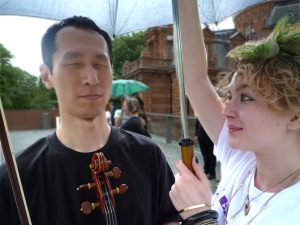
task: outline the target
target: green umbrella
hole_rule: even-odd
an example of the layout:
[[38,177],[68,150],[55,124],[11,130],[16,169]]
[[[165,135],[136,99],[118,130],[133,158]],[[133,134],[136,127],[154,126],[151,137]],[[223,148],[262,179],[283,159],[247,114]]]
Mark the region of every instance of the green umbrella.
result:
[[134,93],[141,92],[148,90],[149,88],[147,85],[139,81],[135,80],[128,80],[120,79],[118,80],[114,80],[112,83],[112,95],[113,97],[122,96],[126,96]]

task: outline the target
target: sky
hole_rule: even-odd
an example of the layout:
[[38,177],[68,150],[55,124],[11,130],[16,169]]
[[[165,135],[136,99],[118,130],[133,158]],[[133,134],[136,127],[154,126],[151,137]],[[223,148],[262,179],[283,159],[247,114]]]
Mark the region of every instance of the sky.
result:
[[[12,65],[20,68],[34,75],[39,76],[39,66],[42,62],[40,46],[41,39],[43,35],[49,26],[50,26],[57,21],[34,18],[28,17],[10,16],[0,16],[0,43],[4,45],[4,47],[10,51],[14,57],[11,61]],[[230,18],[225,21],[219,24],[218,27],[213,27],[213,29],[226,29],[233,28],[232,18]]]

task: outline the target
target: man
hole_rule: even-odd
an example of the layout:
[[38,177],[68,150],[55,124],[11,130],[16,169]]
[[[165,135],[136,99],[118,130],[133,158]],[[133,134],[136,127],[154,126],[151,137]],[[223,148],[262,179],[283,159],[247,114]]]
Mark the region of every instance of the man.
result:
[[[123,183],[129,187],[125,194],[116,196],[116,212],[118,224],[142,225],[165,224],[176,224],[178,215],[169,198],[169,190],[174,181],[172,173],[160,149],[150,139],[109,126],[105,117],[105,107],[111,95],[112,73],[111,64],[112,54],[111,41],[107,33],[97,27],[93,21],[84,17],[73,17],[64,20],[50,27],[45,34],[42,41],[42,52],[44,64],[40,66],[41,77],[47,88],[54,88],[58,99],[60,118],[60,125],[54,133],[37,141],[18,156],[17,161],[31,219],[34,225],[70,225],[105,224],[105,218],[97,209],[86,215],[80,212],[81,203],[85,201],[98,202],[94,190],[79,191],[75,190],[80,185],[92,182],[89,166],[94,152],[102,152],[108,160],[112,160],[112,165],[121,168],[122,174],[119,179],[111,179],[111,184],[113,188]],[[0,167],[0,208],[1,214],[0,225],[20,225],[5,165]]]

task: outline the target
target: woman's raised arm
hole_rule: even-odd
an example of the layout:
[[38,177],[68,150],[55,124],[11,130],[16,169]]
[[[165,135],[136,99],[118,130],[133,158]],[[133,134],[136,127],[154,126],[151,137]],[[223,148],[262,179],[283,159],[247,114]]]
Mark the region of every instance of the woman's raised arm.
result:
[[216,144],[221,129],[226,118],[222,115],[223,105],[208,77],[208,70],[206,54],[204,40],[199,18],[197,0],[179,0],[179,16],[182,44],[183,69],[186,93],[191,103],[196,115],[212,140]]

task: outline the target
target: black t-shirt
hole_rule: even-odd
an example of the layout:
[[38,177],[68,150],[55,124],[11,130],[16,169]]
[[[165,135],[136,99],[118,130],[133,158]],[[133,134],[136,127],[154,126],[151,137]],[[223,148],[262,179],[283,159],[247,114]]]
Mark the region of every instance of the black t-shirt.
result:
[[[81,153],[68,148],[59,141],[55,133],[46,137],[39,140],[28,148],[17,157],[17,161],[21,178],[33,225],[98,225],[105,224],[104,219],[97,208],[91,214],[85,215],[80,212],[81,203],[84,201],[97,202],[95,190],[88,190],[76,191],[77,186],[93,181],[89,167],[93,153]],[[174,182],[174,177],[160,149],[151,139],[137,135],[113,127],[107,144],[99,150],[104,153],[107,159],[112,161],[111,167],[119,167],[122,171],[120,179],[109,179],[113,188],[121,184],[127,184],[128,188],[125,194],[115,196],[116,200],[116,212],[119,225],[148,225],[163,224],[170,221],[178,221],[179,217],[171,202],[168,194],[171,186]],[[1,165],[0,170],[0,225],[20,225],[19,220],[5,165]]]
[[151,136],[145,128],[143,128],[140,117],[136,116],[132,116],[134,117],[130,117],[121,127],[122,129],[136,133],[149,137],[151,137]]

